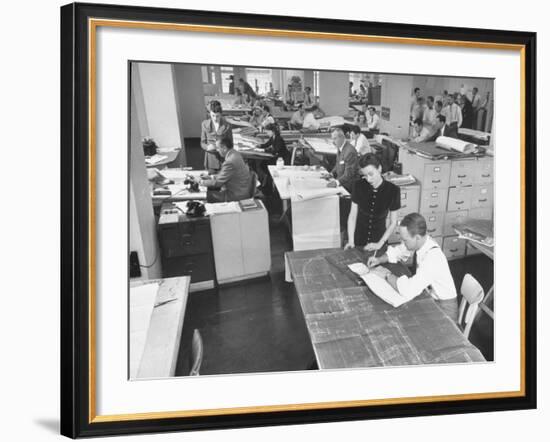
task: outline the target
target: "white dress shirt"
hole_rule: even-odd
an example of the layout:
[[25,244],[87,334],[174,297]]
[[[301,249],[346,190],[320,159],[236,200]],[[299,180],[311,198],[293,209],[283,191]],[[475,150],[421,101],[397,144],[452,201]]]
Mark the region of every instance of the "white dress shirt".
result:
[[430,128],[434,125],[436,117],[438,114],[434,107],[430,108],[426,108],[424,112],[423,119],[424,126],[430,127]]
[[367,121],[367,125],[369,129],[378,129],[379,123],[379,118],[377,114],[376,113],[371,116],[369,112],[366,116]]
[[[417,252],[417,270],[415,275],[411,277],[403,276],[399,277],[396,282],[399,293],[409,300],[421,294],[424,289],[428,289],[428,291],[433,298],[437,300],[445,300],[457,298],[457,293],[447,260],[443,252],[437,243],[428,235],[425,243]],[[395,264],[399,261],[405,261],[410,257],[411,253],[404,244],[393,247],[388,247],[387,252],[388,261]]]
[[416,142],[423,142],[428,138],[429,138],[431,132],[428,128],[423,126],[422,129],[419,134],[416,130],[414,130],[413,135],[413,141]]
[[453,103],[449,106],[445,106],[440,114],[445,115],[447,124],[452,124],[450,123],[456,122],[458,127],[461,127],[462,123],[462,111],[460,107],[455,103]]
[[358,136],[352,143],[356,149],[356,150],[360,156],[364,155],[368,153],[372,153],[372,150],[368,140],[366,136],[362,133],[361,132]]
[[318,120],[316,120],[314,115],[312,112],[308,112],[305,116],[303,121],[303,125],[302,125],[304,129],[313,129],[318,130],[320,126],[320,124]]

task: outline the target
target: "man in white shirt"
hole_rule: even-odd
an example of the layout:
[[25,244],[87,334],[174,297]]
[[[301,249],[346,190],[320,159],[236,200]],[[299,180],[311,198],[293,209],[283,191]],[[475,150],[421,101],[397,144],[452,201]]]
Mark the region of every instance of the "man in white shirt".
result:
[[359,156],[362,156],[368,153],[373,153],[372,149],[366,136],[362,133],[360,128],[356,125],[351,127],[350,135],[351,143],[355,148]]
[[411,278],[405,275],[398,277],[385,268],[378,268],[373,270],[381,276],[405,298],[411,300],[426,290],[438,304],[441,309],[456,323],[458,315],[457,293],[447,260],[439,245],[426,233],[426,222],[423,216],[417,213],[411,213],[404,217],[399,226],[402,242],[399,246],[389,247],[383,256],[369,258],[368,265],[370,267],[389,262],[390,263],[405,262],[413,253],[413,265]]
[[418,143],[426,141],[430,136],[431,132],[428,128],[424,126],[423,121],[419,118],[414,121],[413,129],[412,140],[413,141]]
[[423,118],[423,124],[428,130],[431,129],[435,122],[435,119],[438,113],[434,107],[434,97],[432,96],[428,96],[427,101],[427,107],[424,111]]
[[315,114],[314,113],[317,109],[315,105],[310,107],[306,108],[306,113],[303,120],[303,129],[313,130],[317,130],[320,128],[320,124],[318,120],[315,118]]
[[368,109],[368,113],[366,117],[367,119],[367,126],[370,132],[377,131],[379,130],[379,118],[377,114],[376,113],[376,109],[372,106],[371,105]]
[[442,110],[441,114],[446,117],[446,121],[449,126],[453,127],[457,130],[462,124],[462,111],[459,105],[455,101],[457,98],[457,96],[449,99],[447,105]]
[[297,111],[293,114],[290,120],[289,124],[291,129],[301,129],[303,125],[305,114],[305,112],[303,104],[300,104]]

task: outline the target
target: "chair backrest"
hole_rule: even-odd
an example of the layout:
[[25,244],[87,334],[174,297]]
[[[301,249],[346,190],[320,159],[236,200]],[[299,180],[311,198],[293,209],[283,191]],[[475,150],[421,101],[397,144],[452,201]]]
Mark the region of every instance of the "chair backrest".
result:
[[191,368],[189,374],[191,376],[198,376],[200,373],[200,369],[202,364],[204,348],[203,347],[203,343],[201,335],[198,329],[194,329],[191,346]]
[[[484,299],[484,292],[482,287],[476,279],[471,274],[465,274],[460,291],[463,298],[460,305],[458,317],[458,322],[459,326],[463,327],[463,332],[467,339],[468,338],[471,330],[472,325],[479,307],[479,303]],[[468,304],[468,308],[466,310],[466,304]]]

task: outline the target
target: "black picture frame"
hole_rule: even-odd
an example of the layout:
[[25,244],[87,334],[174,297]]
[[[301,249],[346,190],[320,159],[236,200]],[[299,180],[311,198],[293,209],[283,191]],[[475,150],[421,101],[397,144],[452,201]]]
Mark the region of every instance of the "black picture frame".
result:
[[524,377],[523,396],[484,398],[479,399],[331,408],[247,413],[210,416],[160,418],[128,420],[95,421],[93,414],[94,403],[89,393],[94,386],[90,378],[90,304],[90,268],[93,264],[94,246],[89,239],[91,189],[89,178],[90,154],[86,147],[91,136],[89,128],[89,18],[164,23],[179,23],[232,27],[378,36],[420,40],[440,40],[478,44],[517,45],[523,53],[524,109],[524,233],[523,244],[536,244],[536,33],[526,32],[351,21],[173,9],[72,3],[61,8],[61,285],[61,434],[73,438],[122,434],[244,427],[432,415],[536,408],[536,247],[524,247],[524,269],[522,285],[525,295],[523,347]]

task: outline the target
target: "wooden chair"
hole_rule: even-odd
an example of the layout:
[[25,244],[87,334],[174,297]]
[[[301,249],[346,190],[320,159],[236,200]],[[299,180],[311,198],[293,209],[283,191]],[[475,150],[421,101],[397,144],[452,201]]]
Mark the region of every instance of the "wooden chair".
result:
[[463,330],[463,334],[468,338],[481,301],[484,299],[484,290],[476,279],[471,274],[465,274],[460,291],[463,298],[459,307],[458,324]]
[[191,368],[188,376],[197,376],[200,374],[200,370],[203,358],[203,353],[204,351],[202,338],[200,333],[198,329],[194,329],[191,346],[191,354],[190,358],[191,360],[190,364]]

